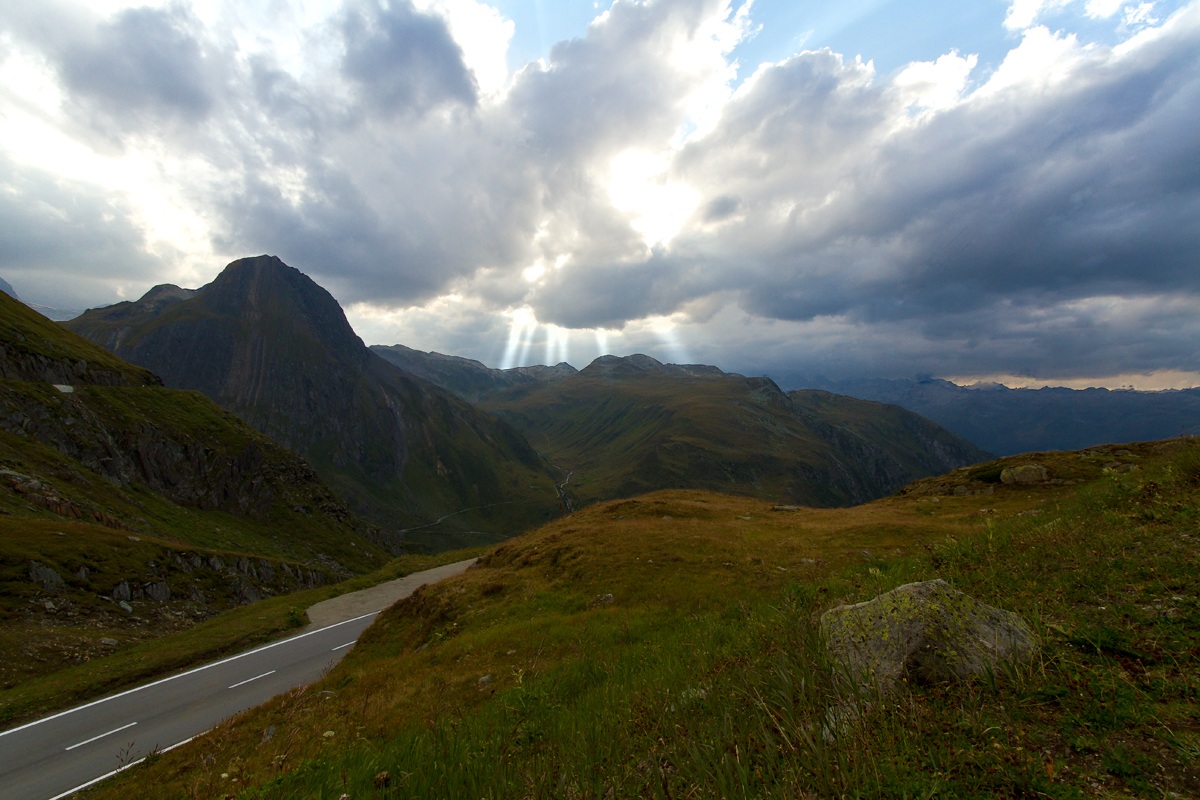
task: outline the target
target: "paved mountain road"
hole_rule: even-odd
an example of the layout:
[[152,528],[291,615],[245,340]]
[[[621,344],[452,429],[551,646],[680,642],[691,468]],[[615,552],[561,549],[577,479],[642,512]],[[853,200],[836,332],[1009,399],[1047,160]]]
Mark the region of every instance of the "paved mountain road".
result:
[[476,561],[472,559],[413,574],[369,589],[325,601],[309,608],[311,627],[294,637],[83,705],[0,733],[0,795],[9,800],[57,800],[137,762],[151,752],[169,750],[208,730],[222,720],[292,688],[314,681],[340,659],[381,610],[422,586],[462,572]]

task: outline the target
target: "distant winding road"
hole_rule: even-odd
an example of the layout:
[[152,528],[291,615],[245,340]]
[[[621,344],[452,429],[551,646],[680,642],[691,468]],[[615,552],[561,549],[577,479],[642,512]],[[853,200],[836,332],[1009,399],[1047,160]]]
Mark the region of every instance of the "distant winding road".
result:
[[0,795],[9,800],[58,800],[138,763],[150,752],[163,752],[178,747],[232,715],[259,704],[280,693],[315,681],[343,656],[380,611],[420,587],[466,571],[477,559],[471,559],[412,574],[400,579],[319,603],[308,610],[311,626],[301,634],[46,717],[0,733]]

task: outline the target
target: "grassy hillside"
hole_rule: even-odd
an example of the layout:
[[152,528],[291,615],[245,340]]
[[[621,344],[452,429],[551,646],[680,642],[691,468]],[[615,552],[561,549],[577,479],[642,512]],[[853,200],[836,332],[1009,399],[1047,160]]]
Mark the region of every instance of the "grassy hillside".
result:
[[[599,504],[493,549],[478,568],[417,594],[387,611],[331,674],[314,686],[289,693],[95,789],[92,796],[234,797],[251,798],[560,797],[1197,796],[1200,792],[1200,533],[1200,444],[1177,441],[1018,457],[917,483],[902,494],[851,509],[780,508],[749,499],[682,490]],[[816,634],[816,619],[826,608],[869,598],[900,584],[934,577],[1027,619],[1043,641],[1035,658],[962,685],[905,685],[897,695],[857,702],[838,693]],[[1018,473],[1034,483],[1013,483],[1008,467],[1041,466]]]
[[[0,694],[94,659],[131,652],[149,640],[190,627],[232,607],[333,582],[377,568],[388,560],[374,529],[358,521],[303,460],[197,393],[164,389],[154,374],[127,364],[9,298],[0,296],[0,651]],[[0,703],[0,720],[10,713],[6,703]]]
[[982,460],[987,455],[964,440],[903,409],[817,392],[783,394],[771,380],[727,374],[713,367],[664,365],[644,356],[601,358],[577,374],[556,381],[515,387],[483,401],[480,405],[512,423],[560,471],[567,496],[582,503],[632,496],[663,488],[693,488],[752,496],[780,503],[844,506],[885,495],[918,478]]

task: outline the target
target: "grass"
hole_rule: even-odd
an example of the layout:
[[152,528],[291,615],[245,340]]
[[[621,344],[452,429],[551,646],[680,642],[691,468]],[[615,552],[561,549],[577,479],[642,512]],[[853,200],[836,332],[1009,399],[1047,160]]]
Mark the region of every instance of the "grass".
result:
[[[309,589],[244,605],[165,636],[147,636],[107,656],[48,672],[45,664],[39,665],[40,676],[27,678],[0,690],[0,724],[9,727],[137,684],[216,659],[289,634],[309,623],[303,611],[311,605],[338,595],[363,589],[416,572],[476,555],[478,550],[422,555],[406,555],[395,559],[379,570],[335,584]],[[6,652],[15,653],[29,633],[8,627],[0,638]],[[89,631],[92,640],[108,635],[119,636],[127,643],[128,632],[104,628]]]
[[[153,785],[156,796],[269,798],[534,797],[1126,797],[1199,795],[1196,753],[1200,744],[1200,531],[1200,446],[1190,439],[1034,457],[1062,484],[994,487],[992,495],[953,494],[958,485],[975,492],[981,477],[966,471],[920,483],[901,495],[847,510],[775,510],[762,502],[698,492],[670,492],[597,505],[492,550],[476,570],[420,592],[386,612],[331,674],[314,686],[290,692],[182,747],[93,790],[95,797],[127,797]],[[840,694],[816,632],[819,613],[838,604],[863,600],[907,582],[935,577],[1028,620],[1043,641],[1035,658],[959,684],[907,685],[887,698]]]

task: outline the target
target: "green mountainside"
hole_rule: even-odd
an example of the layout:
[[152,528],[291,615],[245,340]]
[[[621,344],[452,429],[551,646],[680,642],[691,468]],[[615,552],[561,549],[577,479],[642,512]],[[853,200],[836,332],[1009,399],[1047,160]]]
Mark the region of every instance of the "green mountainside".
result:
[[659,489],[690,488],[748,495],[780,503],[831,506],[856,504],[888,494],[915,479],[980,461],[988,455],[960,438],[903,409],[819,392],[783,393],[771,380],[724,373],[713,366],[665,365],[646,355],[601,357],[575,375],[555,380],[515,385],[483,401],[480,406],[511,422],[560,472],[563,495],[572,505],[635,495]]
[[[598,504],[495,547],[464,575],[424,589],[387,610],[328,677],[282,696],[93,789],[88,797],[236,797],[242,800],[441,797],[531,798],[1088,797],[1200,797],[1200,446],[1195,438],[1010,457],[920,481],[898,494],[850,509],[799,508],[701,491],[670,491]],[[818,620],[829,609],[932,578],[1028,621],[1040,645],[1031,657],[961,682],[902,682],[891,695],[849,691],[823,649]]]
[[387,363],[361,343],[330,293],[275,257],[264,256],[232,262],[211,284],[194,291],[158,286],[140,300],[89,311],[66,326],[126,359],[155,371],[171,387],[199,390],[267,435],[299,451],[355,511],[416,544],[439,550],[505,538],[551,518],[557,511],[552,473],[518,432],[454,396]]
[[527,387],[548,382],[554,382],[576,374],[575,368],[564,362],[551,367],[539,365],[504,369],[489,368],[479,361],[433,352],[418,351],[399,344],[389,346],[372,345],[370,349],[389,362],[410,373],[437,385],[472,403],[477,403],[495,394],[513,387]]
[[8,655],[0,667],[0,688],[196,622],[239,604],[326,583],[376,568],[388,559],[377,530],[359,521],[301,458],[254,430],[200,394],[164,388],[154,374],[124,362],[5,295],[0,295],[0,646]]

